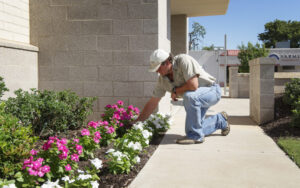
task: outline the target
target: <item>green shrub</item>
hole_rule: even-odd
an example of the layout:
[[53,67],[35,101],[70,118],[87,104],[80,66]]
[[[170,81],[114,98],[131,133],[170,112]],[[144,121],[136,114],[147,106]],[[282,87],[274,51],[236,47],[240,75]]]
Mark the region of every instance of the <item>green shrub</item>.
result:
[[296,79],[292,79],[291,82],[285,84],[285,88],[284,99],[283,97],[284,102],[292,106],[292,108],[294,108],[296,104],[299,100],[300,94],[300,79],[298,78],[294,78]]
[[0,105],[0,162],[0,177],[8,179],[13,177],[16,172],[21,170],[23,159],[27,158],[33,145],[37,138],[32,136],[32,130],[30,126],[25,127],[19,124],[19,119],[11,115],[4,112],[4,101]]
[[300,127],[300,97],[299,97],[297,102],[295,102],[295,107],[292,111],[292,124],[297,127]]
[[2,77],[0,77],[0,100],[1,98],[4,94],[4,92],[9,91],[8,88],[5,87],[5,84]]
[[41,91],[33,89],[29,92],[20,89],[15,91],[16,97],[14,98],[9,98],[6,102],[6,106],[5,111],[12,114],[21,120],[24,125],[29,125],[31,124],[35,134],[37,135],[44,136],[54,135],[60,132],[64,132],[68,130],[74,130],[80,128],[84,124],[87,117],[92,111],[93,102],[97,99],[95,98],[90,98],[86,97],[80,98],[73,92],[67,90],[58,92],[43,90],[45,91]]

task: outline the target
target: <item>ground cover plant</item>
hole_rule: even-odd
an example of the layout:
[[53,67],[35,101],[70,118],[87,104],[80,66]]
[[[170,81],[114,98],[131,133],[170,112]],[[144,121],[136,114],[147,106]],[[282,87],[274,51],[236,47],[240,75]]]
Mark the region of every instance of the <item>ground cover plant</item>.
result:
[[[130,124],[137,116],[140,111],[132,106],[124,107],[123,101],[118,101],[116,105],[106,105],[105,112],[102,116],[102,120],[89,122],[86,126],[77,131],[70,131],[59,136],[50,136],[46,141],[40,140],[40,144],[30,151],[30,155],[23,160],[22,169],[14,175],[14,178],[8,178],[0,180],[0,185],[4,186],[33,187],[100,187],[109,179],[108,177],[127,175],[132,171],[136,171],[135,165],[139,165],[141,161],[141,157],[147,158],[145,151],[149,146],[152,137],[157,138],[158,130],[167,130],[170,125],[170,116],[160,114],[152,115],[150,119],[143,123],[139,122],[130,126]],[[128,180],[133,180],[128,178],[125,182],[116,182],[119,187],[129,183]],[[100,181],[104,175],[104,181]],[[103,167],[103,172],[100,171]],[[125,183],[121,185],[118,183]]]
[[285,89],[285,93],[280,95],[275,96],[275,120],[271,122],[267,123],[261,126],[267,134],[278,144],[280,148],[282,148],[291,159],[300,167],[300,152],[299,148],[300,144],[300,100],[299,95],[300,97],[300,79],[294,79],[289,83],[287,83]]

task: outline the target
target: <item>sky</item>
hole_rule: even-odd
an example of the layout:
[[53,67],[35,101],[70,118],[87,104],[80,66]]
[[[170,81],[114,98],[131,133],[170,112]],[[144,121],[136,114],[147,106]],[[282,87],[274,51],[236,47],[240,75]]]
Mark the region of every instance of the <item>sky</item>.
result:
[[288,20],[292,20],[300,21],[300,0],[230,0],[229,5],[227,11],[225,15],[212,16],[196,17],[189,17],[189,31],[191,31],[191,27],[193,22],[198,22],[206,29],[206,34],[200,46],[209,46],[213,44],[216,46],[224,47],[224,35],[227,34],[227,49],[238,49],[238,46],[242,44],[242,43],[246,45],[249,41],[254,44],[258,42],[261,43],[258,39],[258,34],[264,32],[264,25],[268,22],[274,21],[276,19],[288,21]]

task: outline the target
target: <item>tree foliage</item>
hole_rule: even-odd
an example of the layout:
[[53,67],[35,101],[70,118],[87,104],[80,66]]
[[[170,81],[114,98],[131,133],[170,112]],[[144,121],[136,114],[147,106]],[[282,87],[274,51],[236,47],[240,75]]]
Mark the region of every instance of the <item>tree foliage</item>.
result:
[[202,47],[202,50],[206,50],[211,51],[215,49],[215,47],[213,43],[211,46],[206,46]]
[[240,60],[241,64],[239,67],[239,72],[242,73],[248,73],[249,71],[249,66],[248,62],[253,59],[260,57],[265,57],[267,56],[269,52],[265,47],[265,45],[261,45],[258,43],[257,42],[254,46],[251,42],[248,42],[248,44],[246,47],[243,43],[240,47],[239,45],[238,48],[240,51],[238,55],[238,59]]
[[298,21],[290,21],[292,20],[286,21],[276,19],[275,21],[266,23],[265,26],[265,32],[263,33],[258,34],[258,39],[264,42],[265,46],[268,48],[275,48],[276,42],[286,41],[290,41],[291,48],[299,48],[300,46],[300,22]]
[[204,27],[197,22],[194,22],[192,25],[192,30],[189,34],[189,50],[195,50],[199,45],[200,40],[201,42],[201,38],[203,39],[206,33],[206,31]]

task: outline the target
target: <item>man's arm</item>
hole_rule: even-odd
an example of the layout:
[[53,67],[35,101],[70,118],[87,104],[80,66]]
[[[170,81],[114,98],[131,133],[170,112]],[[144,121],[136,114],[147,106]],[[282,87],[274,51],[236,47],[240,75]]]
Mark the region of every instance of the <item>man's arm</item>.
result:
[[176,94],[174,93],[173,92],[171,96],[173,100],[177,100],[176,98],[177,96],[175,95],[181,94],[187,91],[195,91],[198,87],[199,86],[198,79],[198,75],[196,75],[194,76],[187,81],[186,83],[179,87],[176,87]]
[[143,121],[147,119],[157,106],[161,98],[153,97],[149,99],[149,100],[144,107],[144,108],[137,119],[136,118],[135,122],[139,121]]

